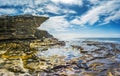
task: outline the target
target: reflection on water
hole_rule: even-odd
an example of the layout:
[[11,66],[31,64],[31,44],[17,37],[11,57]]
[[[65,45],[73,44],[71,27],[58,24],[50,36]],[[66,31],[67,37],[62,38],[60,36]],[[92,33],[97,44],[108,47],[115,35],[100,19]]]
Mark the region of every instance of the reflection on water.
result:
[[80,51],[78,51],[78,50],[71,47],[69,47],[71,46],[67,44],[66,46],[61,46],[63,47],[59,46],[56,46],[52,47],[45,51],[40,52],[39,51],[38,56],[43,56],[47,57],[54,56],[64,56],[65,58],[65,60],[69,60],[73,58],[76,58],[81,56]]

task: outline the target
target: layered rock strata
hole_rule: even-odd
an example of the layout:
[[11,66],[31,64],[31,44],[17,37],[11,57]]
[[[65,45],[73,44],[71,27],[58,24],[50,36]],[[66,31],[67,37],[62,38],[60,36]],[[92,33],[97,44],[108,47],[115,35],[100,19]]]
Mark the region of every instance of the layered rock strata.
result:
[[0,40],[4,40],[9,39],[9,40],[16,39],[24,39],[22,40],[27,39],[35,39],[39,38],[40,39],[44,37],[52,37],[52,35],[50,35],[47,31],[39,30],[36,28],[38,27],[46,20],[49,18],[45,17],[41,17],[29,15],[21,15],[19,16],[1,16],[0,19]]

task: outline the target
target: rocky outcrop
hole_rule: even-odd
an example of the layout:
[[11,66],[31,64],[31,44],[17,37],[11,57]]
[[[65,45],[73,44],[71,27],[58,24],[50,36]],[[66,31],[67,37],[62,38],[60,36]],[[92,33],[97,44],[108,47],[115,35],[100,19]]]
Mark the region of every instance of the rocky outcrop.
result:
[[[38,30],[37,27],[39,27],[44,21],[48,19],[49,18],[43,17],[41,17],[29,15],[22,15],[18,16],[0,16],[0,76],[4,76],[2,75],[9,76],[16,76],[16,74],[19,76],[32,76],[34,75],[29,75],[32,74],[35,72],[35,74],[34,76],[39,76],[40,75],[36,75],[37,73],[37,72],[46,70],[48,68],[53,68],[53,65],[51,64],[47,64],[47,60],[45,60],[41,58],[40,59],[38,55],[37,57],[37,52],[44,51],[45,51],[49,48],[56,45],[64,45],[66,44],[62,41],[59,41],[46,31],[44,30]],[[52,64],[52,61],[51,62]]]
[[38,38],[40,39],[44,37],[52,37],[52,35],[50,35],[47,31],[39,30],[36,28],[38,27],[46,20],[49,18],[45,17],[41,17],[29,15],[22,15],[18,16],[1,16],[0,19],[0,40],[4,40],[9,39],[9,40],[18,39],[38,39]]

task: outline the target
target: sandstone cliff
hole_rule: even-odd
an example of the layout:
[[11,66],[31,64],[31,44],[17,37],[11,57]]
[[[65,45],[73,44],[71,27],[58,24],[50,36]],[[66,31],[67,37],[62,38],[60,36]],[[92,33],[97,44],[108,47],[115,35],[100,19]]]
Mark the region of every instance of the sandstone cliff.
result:
[[47,32],[48,31],[38,30],[37,27],[38,27],[46,20],[49,18],[45,17],[41,17],[29,15],[20,15],[18,16],[1,16],[0,19],[0,40],[13,40],[18,39],[22,40],[23,38],[23,40],[28,39],[39,39],[37,38],[42,39],[43,37],[47,38],[50,37],[54,37]]

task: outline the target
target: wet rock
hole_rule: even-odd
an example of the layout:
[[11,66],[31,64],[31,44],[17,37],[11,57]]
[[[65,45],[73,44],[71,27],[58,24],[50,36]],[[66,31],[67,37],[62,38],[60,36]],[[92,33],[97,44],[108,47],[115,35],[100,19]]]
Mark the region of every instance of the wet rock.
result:
[[25,69],[26,68],[32,71],[36,71],[37,72],[46,70],[48,68],[52,68],[52,66],[51,65],[47,65],[47,63],[45,62],[30,62],[32,63],[28,63],[25,65]]
[[120,76],[120,65],[119,68],[114,68],[113,70],[115,74],[113,75],[117,76]]
[[87,64],[88,63],[82,63],[81,66],[82,68],[87,69],[89,68]]
[[4,50],[0,50],[0,55],[4,54],[6,51]]
[[37,76],[47,76],[49,74],[45,72],[39,72],[39,75]]
[[95,41],[83,41],[83,43],[88,43],[86,44],[90,46],[93,45],[100,45],[102,43]]
[[55,44],[62,46],[65,46],[65,42],[64,41],[60,41]]
[[75,74],[75,70],[73,68],[69,67],[65,69],[65,71],[67,75],[68,76],[76,75]]
[[8,68],[8,70],[16,73],[19,72],[20,73],[24,73],[25,72],[23,68],[24,67],[22,67],[15,65],[13,66],[12,64],[12,66]]
[[76,66],[72,68],[75,70],[80,70],[80,68]]
[[5,62],[3,63],[5,64],[4,67],[5,68],[9,70],[10,71],[18,73],[17,72],[23,73],[27,72],[27,69],[25,69],[23,63],[22,59],[15,59],[11,60],[12,59],[8,60]]
[[60,66],[55,66],[51,69],[53,70],[63,68],[67,68],[67,66],[65,65],[58,65]]
[[80,59],[86,61],[87,62],[91,61],[95,59],[92,54],[88,54],[81,56]]
[[84,50],[84,48],[80,46],[74,45],[70,45],[74,48],[76,48],[80,50]]
[[9,71],[5,69],[0,69],[0,76],[15,76],[15,74],[14,73]]
[[59,73],[60,76],[69,76],[65,73],[67,72],[62,71],[64,72]]
[[115,76],[111,73],[113,72],[108,71],[107,74],[107,76]]
[[82,50],[80,50],[80,53],[88,53],[88,51]]
[[79,68],[88,69],[89,68],[87,64],[88,63],[83,62],[83,60],[79,60],[79,62],[78,60],[76,64]]
[[93,69],[91,70],[97,70],[98,65],[99,66],[103,66],[104,63],[98,62],[94,62],[90,64],[89,67]]
[[4,63],[5,59],[1,58],[0,59],[0,64]]
[[94,72],[84,72],[84,74],[83,72],[81,76],[98,76],[98,73]]
[[21,74],[23,73],[19,73],[18,76],[33,76],[31,74],[27,73]]
[[[38,50],[44,50],[45,49],[46,50],[51,47],[59,45],[57,46],[64,46],[65,45],[64,41],[59,41],[55,38],[45,38],[42,40],[35,40],[30,43],[30,47],[34,48],[32,47],[36,48],[35,47],[40,49]],[[54,41],[54,39],[55,39],[55,40]]]
[[77,49],[81,51],[79,52],[84,54],[87,53],[87,54],[95,51],[98,49],[99,49],[99,48],[93,45],[89,46],[85,44],[80,46],[75,45],[71,45],[72,47]]

